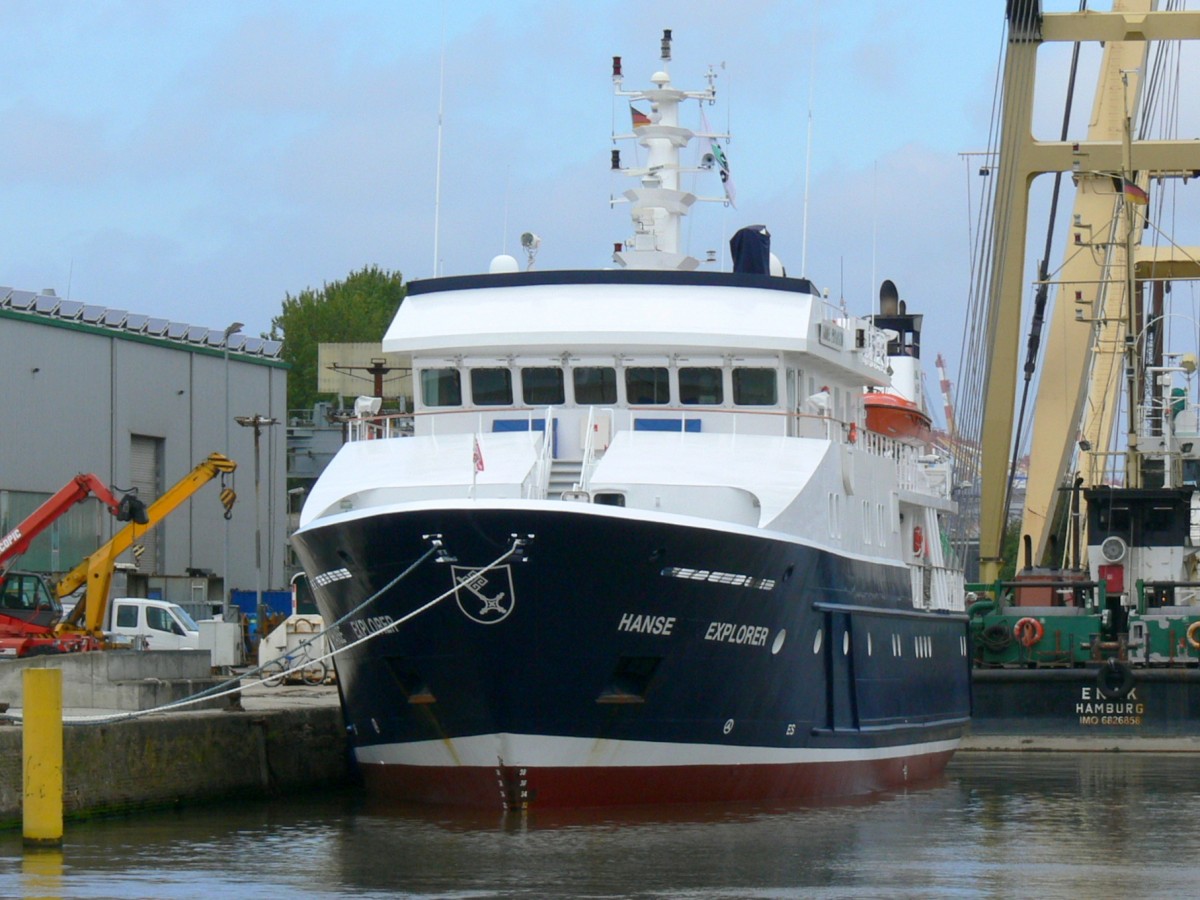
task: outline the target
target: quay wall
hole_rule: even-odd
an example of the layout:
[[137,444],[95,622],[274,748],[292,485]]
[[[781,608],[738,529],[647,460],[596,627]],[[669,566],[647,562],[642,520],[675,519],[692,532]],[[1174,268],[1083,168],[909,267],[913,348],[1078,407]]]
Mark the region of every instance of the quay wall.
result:
[[[306,708],[244,711],[209,711],[161,714],[106,725],[69,725],[64,728],[64,816],[70,819],[151,807],[236,798],[258,798],[296,791],[349,784],[353,776],[340,706],[332,705]],[[22,728],[18,725],[0,725],[0,827],[20,826],[22,812]]]

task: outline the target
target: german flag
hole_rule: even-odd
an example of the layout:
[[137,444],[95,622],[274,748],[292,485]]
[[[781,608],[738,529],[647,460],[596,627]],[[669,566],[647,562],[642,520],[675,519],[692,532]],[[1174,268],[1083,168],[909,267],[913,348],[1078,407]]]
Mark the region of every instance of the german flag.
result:
[[636,129],[652,124],[649,116],[638,109],[631,104],[630,108],[633,128]]
[[1123,179],[1123,193],[1126,199],[1134,204],[1144,205],[1148,204],[1148,193],[1140,187],[1134,182],[1127,179]]

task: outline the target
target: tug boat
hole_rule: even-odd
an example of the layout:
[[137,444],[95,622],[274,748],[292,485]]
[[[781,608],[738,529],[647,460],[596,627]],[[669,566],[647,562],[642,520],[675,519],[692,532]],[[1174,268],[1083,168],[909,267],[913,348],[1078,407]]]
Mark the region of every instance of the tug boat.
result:
[[[671,85],[668,31],[650,89],[625,91],[618,57],[613,59],[616,93],[640,114],[628,136],[644,149],[643,165],[625,168],[634,234],[613,252],[615,268],[595,271],[519,271],[513,257],[497,257],[488,274],[415,280],[382,342],[383,350],[412,354],[414,395],[412,422],[378,414],[378,399],[360,398],[348,441],[310,491],[293,542],[331,633],[348,731],[368,791],[397,800],[512,809],[642,803],[776,801],[862,794],[918,782],[939,775],[958,745],[970,712],[970,658],[962,576],[941,537],[941,517],[951,512],[949,463],[903,440],[866,428],[864,391],[890,387],[887,331],[826,302],[808,279],[785,276],[760,225],[736,234],[734,272],[705,271],[680,245],[680,222],[698,198],[681,187],[681,153],[694,139],[716,149],[718,137],[680,124],[684,105],[715,100],[712,72],[706,89],[688,93]],[[728,174],[720,153],[700,165],[700,177]]]

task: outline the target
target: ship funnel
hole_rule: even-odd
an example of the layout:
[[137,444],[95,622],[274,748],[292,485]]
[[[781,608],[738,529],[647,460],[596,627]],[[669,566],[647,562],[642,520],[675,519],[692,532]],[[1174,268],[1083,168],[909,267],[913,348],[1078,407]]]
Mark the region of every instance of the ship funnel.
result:
[[879,310],[881,315],[886,316],[894,316],[898,314],[898,304],[899,298],[898,291],[893,281],[887,279],[882,282],[879,292]]

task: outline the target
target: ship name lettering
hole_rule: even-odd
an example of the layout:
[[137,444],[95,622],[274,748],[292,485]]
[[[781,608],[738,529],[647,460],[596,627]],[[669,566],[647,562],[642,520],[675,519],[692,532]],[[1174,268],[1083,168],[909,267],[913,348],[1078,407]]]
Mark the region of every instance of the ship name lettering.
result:
[[[1081,688],[1081,699],[1084,701],[1091,701],[1103,699],[1098,687],[1097,688],[1085,686]],[[1128,701],[1138,701],[1136,685],[1129,690],[1124,699]]]
[[1089,703],[1076,703],[1076,714],[1082,716],[1093,716],[1097,715],[1114,716],[1140,716],[1144,714],[1144,704],[1138,703],[1115,703],[1089,702]]
[[768,628],[761,626],[742,625],[715,621],[710,623],[703,639],[714,641],[755,646],[765,646],[769,632]]
[[354,620],[348,623],[355,639],[360,640],[371,634],[388,628],[394,621],[391,616],[383,615]]
[[619,631],[635,632],[667,636],[671,634],[676,620],[675,616],[659,616],[625,613],[621,617],[618,627]]

